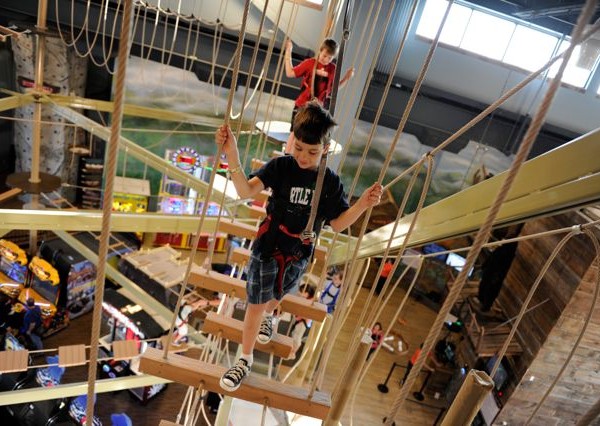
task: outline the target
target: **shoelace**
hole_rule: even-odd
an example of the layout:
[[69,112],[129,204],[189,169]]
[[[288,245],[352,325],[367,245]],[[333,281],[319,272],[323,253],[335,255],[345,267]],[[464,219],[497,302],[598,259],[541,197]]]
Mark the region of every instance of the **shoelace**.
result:
[[226,377],[235,379],[235,380],[239,382],[246,374],[246,370],[247,368],[241,361],[243,360],[239,360],[237,364],[228,371]]
[[262,334],[270,336],[272,333],[272,322],[273,322],[271,317],[265,317],[261,323],[259,333]]

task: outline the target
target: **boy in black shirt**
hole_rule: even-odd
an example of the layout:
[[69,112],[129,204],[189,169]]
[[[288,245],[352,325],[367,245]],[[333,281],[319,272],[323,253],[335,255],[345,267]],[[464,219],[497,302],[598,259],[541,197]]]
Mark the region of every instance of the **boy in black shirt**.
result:
[[[335,123],[331,115],[316,102],[310,102],[298,111],[293,124],[295,139],[292,155],[274,158],[247,179],[240,165],[237,142],[229,127],[223,125],[216,133],[216,143],[221,145],[229,163],[229,174],[240,198],[251,198],[269,186],[273,193],[267,207],[267,218],[261,223],[248,265],[247,298],[248,303],[244,321],[242,356],[221,378],[220,386],[227,391],[235,391],[251,370],[255,340],[267,344],[271,339],[274,326],[273,312],[283,295],[298,291],[298,283],[305,270],[314,247],[302,240],[300,235],[308,223],[320,159],[329,147],[329,134]],[[366,190],[353,206],[349,206],[339,177],[327,167],[315,223],[315,233],[326,222],[338,233],[355,222],[366,209],[379,203],[383,187],[376,183]]]

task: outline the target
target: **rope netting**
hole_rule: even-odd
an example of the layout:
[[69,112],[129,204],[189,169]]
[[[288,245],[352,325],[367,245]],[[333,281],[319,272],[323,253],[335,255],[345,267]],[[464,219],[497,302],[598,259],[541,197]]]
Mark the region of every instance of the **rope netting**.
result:
[[[536,238],[566,230],[556,230],[493,243],[486,243],[499,211],[539,131],[573,49],[600,28],[598,21],[584,33],[584,27],[596,2],[589,0],[583,10],[569,48],[529,75],[456,132],[384,185],[396,149],[431,63],[452,2],[448,2],[445,15],[423,63],[377,179],[387,189],[401,181],[409,181],[390,235],[394,236],[423,168],[425,176],[416,208],[400,248],[391,255],[394,238],[388,239],[375,280],[380,279],[386,259],[394,258],[392,270],[377,297],[372,286],[353,330],[349,353],[357,351],[361,329],[369,328],[380,319],[404,275],[392,283],[395,272],[405,258],[404,253],[429,191],[437,154],[498,108],[557,61],[563,59],[556,78],[550,82],[545,96],[527,131],[499,192],[472,246],[453,251],[468,251],[465,265],[453,284],[425,340],[422,353],[429,353],[438,337],[442,324],[466,282],[467,274],[483,247],[501,244],[517,240]],[[176,12],[139,1],[120,0],[116,8],[123,11],[117,66],[115,73],[115,96],[103,196],[103,218],[100,242],[97,288],[92,329],[92,343],[97,345],[100,317],[107,248],[119,136],[122,130],[121,125],[127,58],[131,47],[130,34],[141,31],[143,41],[148,30],[146,26],[154,13],[154,25],[149,43],[141,45],[141,58],[149,62],[152,52],[160,51],[160,64],[171,65],[174,56],[183,55],[185,59],[183,68],[190,71],[197,60],[201,25],[212,25],[214,29],[210,83],[216,96],[215,71],[224,29],[228,29],[221,19],[207,21],[192,15],[182,15],[180,0]],[[246,0],[238,34],[236,50],[225,70],[230,70],[232,75],[224,118],[225,125],[237,119],[236,137],[240,135],[245,113],[257,93],[256,108],[251,122],[256,122],[266,82],[272,83],[265,118],[270,117],[275,109],[284,70],[282,64],[283,54],[279,57],[274,77],[268,79],[267,70],[276,42],[277,30],[271,35],[263,67],[255,74],[259,48],[257,42],[252,54],[239,113],[233,113],[234,97],[239,77],[250,3]],[[357,264],[358,254],[373,208],[368,208],[353,247],[348,244],[343,287],[340,294],[339,309],[335,310],[327,341],[317,371],[306,374],[311,382],[309,397],[321,386],[336,339],[346,322],[363,280],[350,281],[352,265]],[[100,15],[96,24],[90,22],[89,1],[83,26],[76,35],[74,23],[74,2],[71,8],[71,26],[66,31],[59,25],[59,34],[66,45],[73,48],[78,55],[88,57],[98,66],[108,68],[115,42],[117,13],[112,22]],[[410,17],[393,61],[393,65],[349,191],[349,198],[354,195],[370,149],[372,145],[417,6],[416,0],[411,3]],[[195,259],[201,232],[204,228],[209,202],[204,202],[191,248],[187,267],[170,326],[164,354],[166,359]],[[202,401],[203,385],[188,390],[177,419],[185,418],[184,424],[193,424],[201,414],[206,417]],[[395,400],[386,421],[390,424],[399,412],[425,361],[425,354],[417,360]],[[387,27],[391,21],[393,10],[389,7],[378,40],[374,41],[375,25],[363,26],[358,46],[376,45],[375,59],[382,48]],[[323,35],[332,34],[336,24],[342,22],[344,31],[349,32],[348,4],[344,18],[340,21],[344,2],[331,2]],[[223,337],[219,335],[210,337],[200,356],[201,360],[214,363],[222,362]],[[408,300],[426,256],[408,257],[416,266],[416,273],[384,334],[388,335]],[[338,171],[342,173],[367,93],[367,84],[362,91],[357,111],[352,121],[350,135],[342,150]],[[88,418],[93,418],[93,400],[95,373],[92,350],[90,359],[88,401]],[[210,200],[222,152],[218,146],[204,201]],[[507,349],[535,289],[534,285],[503,347],[499,361]],[[207,273],[213,260],[218,224],[224,211],[222,207],[204,264]],[[375,61],[371,62],[367,71],[365,54],[358,68],[370,82],[375,70]],[[285,33],[292,34],[299,7],[293,2]],[[359,379],[353,393],[353,399],[377,353],[357,372]],[[367,14],[371,20],[379,22],[382,2],[377,2],[377,8],[371,1]],[[260,132],[257,151],[263,159],[267,140],[266,132]],[[247,168],[253,133],[249,134],[241,166]],[[218,312],[229,311],[235,295],[226,295]],[[262,32],[269,4],[266,0],[260,18],[258,38]],[[564,243],[560,243],[537,279],[537,284]],[[335,99],[343,57],[341,53],[336,72]],[[275,23],[278,29],[285,2],[280,2]],[[179,131],[176,126],[167,136],[186,132],[199,135],[206,131]],[[100,62],[91,53],[100,42],[102,55]],[[184,54],[176,50],[176,41],[184,38],[185,42]],[[318,279],[318,289],[322,290],[326,272],[324,267]],[[227,5],[227,1],[219,6],[219,16],[226,16]],[[338,234],[334,233],[329,249],[338,246]],[[549,394],[555,381],[531,416],[530,421]],[[587,326],[588,319],[570,355],[575,351]],[[598,244],[583,224],[583,232],[592,239],[597,251]],[[161,18],[164,22],[162,36],[156,37]],[[78,51],[77,43],[85,39],[85,51]],[[350,113],[348,108],[340,125],[345,125]],[[358,62],[359,48],[355,47],[354,62]],[[226,205],[226,196],[223,190],[220,205]],[[560,379],[570,357],[555,379]],[[100,9],[108,8],[108,0],[103,0]],[[253,78],[255,82],[249,101],[248,96]],[[573,231],[565,238],[565,242],[577,232]],[[180,95],[187,96],[183,86]],[[61,21],[57,8],[57,23]],[[344,44],[348,39],[348,34],[344,34]],[[237,272],[241,278],[243,266]],[[270,402],[265,401],[264,411]]]

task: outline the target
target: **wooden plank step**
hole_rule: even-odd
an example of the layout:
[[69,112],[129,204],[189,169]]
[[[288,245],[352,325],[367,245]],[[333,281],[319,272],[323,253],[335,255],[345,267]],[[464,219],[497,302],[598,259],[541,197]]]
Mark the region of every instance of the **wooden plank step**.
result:
[[236,264],[240,265],[243,264],[247,264],[249,260],[251,252],[251,250],[249,249],[237,247],[232,252],[230,257],[230,261],[232,264]]
[[203,389],[260,404],[267,403],[269,407],[275,408],[321,419],[325,419],[331,407],[330,395],[323,392],[315,392],[312,399],[308,399],[309,390],[270,380],[263,376],[251,373],[242,383],[239,389],[234,392],[224,391],[219,384],[220,378],[227,369],[223,366],[211,364],[194,359],[179,355],[169,355],[167,359],[163,358],[163,352],[154,348],[149,348],[141,355],[139,368],[142,372],[190,386],[197,387],[203,381]]
[[252,205],[250,206],[249,207],[249,215],[251,218],[260,219],[266,216],[266,208]]
[[188,284],[216,292],[224,293],[231,296],[244,299],[246,298],[246,282],[238,278],[231,277],[214,271],[207,271],[203,269],[192,270],[189,276]]
[[319,245],[316,245],[314,249],[314,257],[316,260],[321,262],[325,262],[327,255],[328,251],[327,247]]
[[171,422],[166,420],[161,420],[159,424],[159,426],[181,426],[180,424]]
[[253,240],[256,236],[257,230],[256,226],[237,221],[233,221],[226,219],[222,219],[219,223],[218,230],[222,232],[242,238]]
[[307,298],[297,295],[287,294],[281,299],[281,304],[283,311],[290,312],[300,317],[315,320],[322,323],[327,314],[327,308],[324,304],[306,299]]
[[[188,284],[207,289],[212,291],[224,293],[242,299],[246,299],[246,282],[238,278],[231,277],[214,271],[207,271],[201,268],[197,268],[190,273]],[[287,294],[282,298],[281,305],[284,311],[306,318],[322,322],[327,313],[326,306],[320,303],[308,300],[306,298],[296,295]]]
[[[238,343],[242,343],[243,326],[243,322],[230,317],[226,317],[213,312],[209,312],[204,321],[202,331],[216,336],[220,332],[222,337]],[[278,357],[287,358],[291,355],[293,343],[293,338],[275,332],[271,341],[267,344],[256,343],[256,348],[261,351],[267,353],[272,353]]]

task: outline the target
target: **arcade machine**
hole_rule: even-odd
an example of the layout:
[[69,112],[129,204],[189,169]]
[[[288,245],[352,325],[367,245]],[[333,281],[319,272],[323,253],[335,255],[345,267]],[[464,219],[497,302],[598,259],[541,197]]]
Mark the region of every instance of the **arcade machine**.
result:
[[[180,215],[200,215],[203,209],[203,203],[195,190],[187,187],[178,181],[171,179],[163,174],[158,210],[162,213]],[[165,157],[177,167],[193,176],[208,182],[210,177],[212,157],[200,156],[193,148],[183,147],[173,151],[167,149]],[[193,235],[178,233],[157,233],[154,240],[154,245],[161,246],[167,244],[179,248],[191,248],[193,241]],[[215,251],[224,252],[227,234],[217,233],[215,244]],[[220,205],[210,201],[207,210],[207,216],[217,216],[220,212]],[[209,239],[213,234],[202,234],[198,245],[198,249],[207,250],[209,246]],[[224,172],[227,169],[220,169]]]
[[60,305],[61,291],[60,279],[57,271],[51,264],[35,255],[29,263],[29,271],[26,277],[25,286],[24,290],[19,294],[18,301],[15,305],[14,310],[19,313],[24,311],[27,299],[31,297],[35,300],[35,304],[39,306],[41,310],[43,325],[45,331],[44,338],[68,326],[69,322],[69,314],[65,307]]
[[16,299],[24,286],[27,270],[27,256],[24,250],[15,244],[5,239],[0,239],[0,290],[12,299]]
[[[11,419],[9,424],[13,424],[23,426],[46,426],[49,419],[59,413],[64,404],[64,399],[48,400],[9,405],[5,407],[7,412]],[[2,379],[1,389],[5,391],[31,389],[41,387],[50,387],[59,384],[64,372],[64,368],[56,367],[49,367],[42,369],[29,369],[25,372],[4,374],[1,375]],[[5,350],[23,350],[24,348],[14,336],[8,334],[5,344]],[[51,364],[57,363],[57,357],[48,357],[47,362]]]
[[66,243],[59,239],[55,239],[42,242],[39,251],[41,257],[55,267],[58,273],[60,281],[59,290],[58,306],[62,307],[68,312],[71,319],[75,318],[93,309],[96,271],[95,265],[77,252]]
[[[46,426],[90,426],[89,422],[86,422],[86,417],[87,395],[82,395],[77,397],[68,399],[62,406],[60,411],[50,418],[43,424]],[[103,426],[100,420],[95,414],[92,423],[93,426]]]
[[[103,324],[109,329],[109,333],[100,339],[99,356],[104,357],[112,357],[111,342],[118,340],[133,340],[137,342],[140,354],[144,352],[148,346],[156,347],[157,341],[147,342],[141,340],[154,339],[164,335],[165,331],[154,319],[139,306],[113,289],[107,288],[102,302]],[[138,370],[138,358],[132,360],[114,361],[100,361],[100,378],[113,378],[141,374]],[[140,402],[145,403],[167,387],[165,383],[140,388],[128,389]]]

